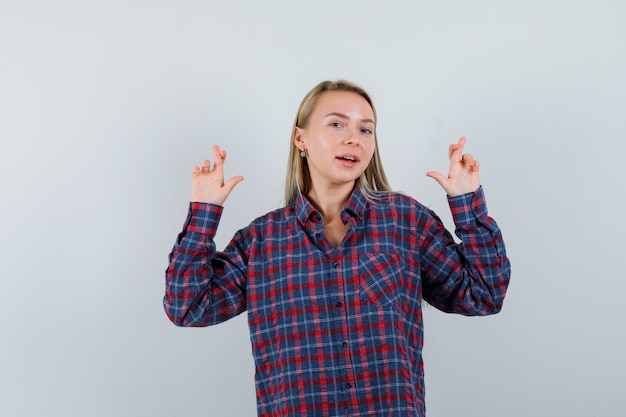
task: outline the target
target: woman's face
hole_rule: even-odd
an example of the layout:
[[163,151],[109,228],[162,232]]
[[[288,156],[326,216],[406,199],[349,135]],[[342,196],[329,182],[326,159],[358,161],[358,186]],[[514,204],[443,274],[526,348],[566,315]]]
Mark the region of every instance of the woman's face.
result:
[[365,170],[369,164],[373,155],[375,147],[375,127],[374,114],[370,105],[363,97],[356,93],[341,91],[329,91],[322,94],[309,118],[307,125],[303,128],[296,128],[295,145],[301,150],[305,150],[313,187],[314,189],[320,187],[325,188],[341,186],[352,187],[355,181]]

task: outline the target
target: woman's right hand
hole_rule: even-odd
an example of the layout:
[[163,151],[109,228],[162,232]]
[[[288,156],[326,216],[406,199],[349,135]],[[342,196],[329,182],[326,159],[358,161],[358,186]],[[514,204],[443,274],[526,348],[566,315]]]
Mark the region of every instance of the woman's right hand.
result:
[[194,167],[192,172],[191,202],[200,202],[223,206],[224,202],[236,185],[244,179],[243,176],[234,176],[224,183],[224,173],[223,168],[226,155],[226,151],[220,150],[219,146],[213,145],[214,163],[212,167],[209,160],[205,160],[201,167]]

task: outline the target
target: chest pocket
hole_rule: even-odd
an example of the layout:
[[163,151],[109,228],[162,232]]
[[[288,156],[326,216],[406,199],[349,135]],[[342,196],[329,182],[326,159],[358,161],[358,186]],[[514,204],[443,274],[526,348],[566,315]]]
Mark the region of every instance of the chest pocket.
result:
[[359,256],[359,275],[360,279],[359,296],[362,301],[380,304],[384,306],[389,305],[403,295],[403,261],[398,255],[386,253],[370,253]]

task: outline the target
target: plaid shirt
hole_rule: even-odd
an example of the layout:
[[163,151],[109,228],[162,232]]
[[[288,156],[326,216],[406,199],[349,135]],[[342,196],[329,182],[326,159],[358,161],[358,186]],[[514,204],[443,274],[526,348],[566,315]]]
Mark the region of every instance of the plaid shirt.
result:
[[443,311],[471,315],[493,314],[501,309],[510,275],[510,266],[498,226],[487,214],[482,187],[476,192],[449,199],[457,235],[463,243],[457,244],[436,215],[410,197],[394,193],[377,202],[369,201],[357,186],[340,216],[351,227],[336,249],[324,236],[322,216],[304,196],[294,204],[263,215],[237,233],[223,252],[217,251],[213,240],[222,210],[219,206],[191,202],[185,225],[172,251],[166,275],[165,310],[170,319],[178,326],[205,326],[220,323],[247,310],[254,359],[258,416],[421,416],[425,414],[424,396],[422,299]]

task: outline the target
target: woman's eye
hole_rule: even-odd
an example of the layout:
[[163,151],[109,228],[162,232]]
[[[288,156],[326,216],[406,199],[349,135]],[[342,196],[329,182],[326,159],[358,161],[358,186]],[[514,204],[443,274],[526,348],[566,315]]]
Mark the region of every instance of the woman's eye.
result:
[[330,126],[335,127],[341,127],[341,124],[338,122],[332,122],[331,121]]
[[373,133],[370,129],[364,128],[363,130],[362,128],[362,133],[369,134]]

